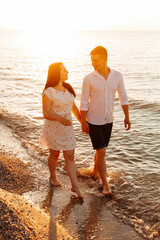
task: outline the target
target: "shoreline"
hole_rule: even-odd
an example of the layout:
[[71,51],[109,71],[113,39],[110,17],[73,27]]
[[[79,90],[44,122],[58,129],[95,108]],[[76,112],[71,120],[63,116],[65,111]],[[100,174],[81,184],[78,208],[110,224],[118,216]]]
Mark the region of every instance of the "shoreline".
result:
[[[1,223],[3,227],[0,236],[4,239],[13,239],[14,234],[19,235],[19,239],[23,239],[22,234],[26,234],[24,239],[54,239],[59,240],[80,239],[103,239],[107,240],[111,239],[116,240],[140,240],[145,239],[138,235],[131,226],[127,225],[115,218],[109,209],[105,207],[109,202],[109,200],[102,197],[100,188],[100,193],[96,195],[89,190],[94,186],[94,182],[91,178],[87,182],[79,177],[80,186],[83,192],[85,189],[85,197],[84,202],[80,201],[71,193],[68,181],[70,180],[65,173],[58,173],[58,176],[63,184],[63,188],[61,189],[51,187],[48,183],[48,176],[39,184],[40,178],[32,171],[34,163],[35,162],[25,163],[8,151],[7,146],[7,141],[4,146],[1,141],[1,153],[0,162],[3,166],[2,170],[6,178],[1,178],[0,201],[2,205],[1,219]],[[7,227],[7,233],[10,234],[10,238],[5,238],[6,228]],[[1,128],[8,128],[5,124],[1,122]],[[8,175],[6,175],[6,169],[8,169]],[[101,213],[101,217],[99,220],[99,213]],[[14,136],[8,136],[12,137],[14,143]],[[4,134],[8,134],[5,130]]]

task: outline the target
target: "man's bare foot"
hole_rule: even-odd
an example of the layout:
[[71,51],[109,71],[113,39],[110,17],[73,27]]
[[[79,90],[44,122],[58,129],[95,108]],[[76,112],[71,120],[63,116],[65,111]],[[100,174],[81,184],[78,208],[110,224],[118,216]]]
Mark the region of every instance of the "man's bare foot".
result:
[[50,177],[50,183],[54,186],[61,186],[61,185],[57,179],[56,178],[52,178],[52,180]]
[[95,179],[99,179],[99,173],[97,168],[94,164],[94,167],[92,171],[92,175],[94,178]]
[[103,195],[108,196],[112,195],[111,194],[111,192],[108,182],[107,184],[103,186],[103,193],[102,191]]
[[76,189],[72,187],[71,190],[73,192],[77,194],[78,196],[78,198],[83,199],[84,197],[79,190],[76,190]]
[[98,171],[93,170],[92,176],[93,174],[94,179],[99,179],[99,175]]

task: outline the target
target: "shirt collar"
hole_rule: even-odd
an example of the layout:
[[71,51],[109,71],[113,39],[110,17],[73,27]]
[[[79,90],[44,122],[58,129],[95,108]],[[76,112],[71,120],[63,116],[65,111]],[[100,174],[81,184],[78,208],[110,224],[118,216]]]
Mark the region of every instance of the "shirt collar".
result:
[[[107,80],[102,76],[102,75],[97,72],[99,71],[95,71],[94,70],[93,75],[98,77],[105,81]],[[109,77],[113,72],[111,68],[110,67],[110,72],[108,76]]]

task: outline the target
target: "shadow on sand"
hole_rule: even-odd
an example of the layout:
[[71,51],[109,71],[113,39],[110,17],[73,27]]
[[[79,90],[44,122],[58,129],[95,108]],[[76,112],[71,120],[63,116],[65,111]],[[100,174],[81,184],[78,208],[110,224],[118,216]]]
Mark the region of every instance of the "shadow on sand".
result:
[[[68,229],[69,233],[72,235],[73,239],[87,240],[92,239],[98,239],[99,226],[99,222],[101,218],[101,212],[106,206],[106,204],[110,198],[98,197],[92,194],[88,194],[87,198],[84,201],[74,196],[69,197],[66,191],[61,192],[60,189],[57,198],[57,188],[50,185],[48,192],[44,201],[43,202],[42,207],[48,211],[50,215],[49,229],[48,240],[58,240],[57,235],[57,222],[66,229]],[[67,204],[63,205],[63,199],[65,204],[67,200]],[[58,196],[59,198],[61,200],[58,200]]]

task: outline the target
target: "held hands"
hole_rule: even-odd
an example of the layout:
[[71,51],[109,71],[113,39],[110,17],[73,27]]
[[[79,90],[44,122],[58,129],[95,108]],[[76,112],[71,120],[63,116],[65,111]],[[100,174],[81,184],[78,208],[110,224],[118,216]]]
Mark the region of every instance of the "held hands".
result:
[[126,131],[128,131],[131,127],[131,123],[129,118],[125,118],[124,121]]
[[89,132],[89,124],[85,121],[83,122],[81,122],[81,126],[82,132],[86,133],[87,135]]

